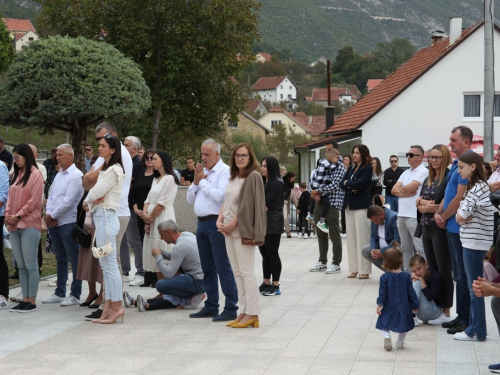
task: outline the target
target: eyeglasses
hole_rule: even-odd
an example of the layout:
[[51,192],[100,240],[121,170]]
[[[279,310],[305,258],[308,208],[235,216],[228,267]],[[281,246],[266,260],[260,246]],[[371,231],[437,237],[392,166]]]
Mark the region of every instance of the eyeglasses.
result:
[[95,138],[98,143],[102,138],[110,139],[113,139],[114,137],[111,133],[107,133],[102,137],[97,137]]
[[442,159],[444,157],[442,156],[429,156],[428,159],[432,161],[438,161]]
[[421,156],[421,155],[410,153],[406,153],[406,157],[412,158],[416,156]]
[[153,156],[145,156],[145,158],[144,156],[145,160],[153,161]]
[[240,160],[244,160],[250,155],[246,154],[235,154],[234,158]]
[[389,162],[394,163],[398,162],[398,160],[392,160]]

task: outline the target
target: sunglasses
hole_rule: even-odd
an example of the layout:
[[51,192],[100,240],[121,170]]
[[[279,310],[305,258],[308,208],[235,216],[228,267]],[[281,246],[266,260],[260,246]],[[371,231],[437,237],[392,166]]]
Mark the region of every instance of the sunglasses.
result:
[[102,137],[97,137],[94,139],[98,142],[103,138],[109,139],[113,139],[115,137],[112,134],[108,133],[107,133]]
[[389,162],[394,163],[395,163],[399,160],[392,160]]
[[421,156],[421,155],[410,153],[406,153],[406,157],[412,158],[416,156]]
[[144,156],[145,160],[153,161],[153,156],[145,156],[145,158]]

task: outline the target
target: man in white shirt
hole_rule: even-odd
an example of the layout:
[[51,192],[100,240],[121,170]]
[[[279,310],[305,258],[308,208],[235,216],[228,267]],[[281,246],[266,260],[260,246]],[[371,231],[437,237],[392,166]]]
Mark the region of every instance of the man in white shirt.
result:
[[[227,254],[224,236],[217,230],[216,225],[217,218],[224,201],[225,189],[229,182],[230,168],[220,158],[220,144],[214,140],[208,139],[202,143],[201,152],[204,167],[200,164],[196,164],[194,180],[187,192],[187,200],[190,204],[194,204],[194,211],[198,218],[198,225],[196,235],[201,264],[204,275],[204,286],[207,296],[204,308],[197,313],[190,314],[190,318],[205,318],[212,317],[214,322],[234,320],[237,316],[237,308],[238,295],[234,275]],[[223,311],[219,316],[219,302],[218,283],[219,279],[225,298],[225,306]]]
[[[71,234],[73,228],[77,220],[77,208],[84,192],[81,182],[83,174],[74,163],[74,149],[68,144],[62,144],[57,149],[56,158],[62,169],[56,175],[50,190],[47,202],[45,220],[51,237],[57,263],[57,286],[54,294],[42,300],[43,303],[59,303],[63,306],[79,305],[82,288],[82,281],[76,278],[78,262],[79,245]],[[71,286],[71,295],[66,299],[66,284],[68,277],[68,261],[72,266],[73,280]]]
[[417,215],[416,200],[420,195],[422,184],[428,175],[428,171],[422,163],[424,156],[424,151],[422,147],[418,145],[413,145],[406,154],[410,168],[403,173],[398,180],[391,191],[393,195],[399,198],[398,206],[398,215],[397,224],[399,233],[401,240],[401,249],[403,253],[403,267],[405,271],[411,273],[409,266],[409,260],[413,253],[413,246],[416,252],[425,258],[422,241],[420,237],[415,237],[414,235],[417,225]]
[[[130,212],[128,202],[128,197],[132,175],[132,159],[129,153],[122,143],[121,145],[121,153],[122,161],[125,173],[125,177],[120,198],[120,206],[117,211],[117,215],[120,223],[120,230],[116,237],[116,243],[117,249],[120,249],[121,243],[130,219]],[[104,159],[100,156],[94,164],[89,172],[84,175],[82,182],[83,186],[86,191],[90,190],[95,184],[104,163]],[[114,136],[118,137],[117,131],[113,125],[107,122],[105,122],[98,125],[95,130],[96,134],[96,141],[98,141],[106,135],[104,134],[111,134]],[[104,299],[100,307],[100,308],[85,318],[90,319],[100,319],[104,305]],[[114,251],[111,256],[117,256],[118,264],[121,272],[121,263],[120,256],[116,255],[120,251]],[[103,288],[106,288],[103,283]]]

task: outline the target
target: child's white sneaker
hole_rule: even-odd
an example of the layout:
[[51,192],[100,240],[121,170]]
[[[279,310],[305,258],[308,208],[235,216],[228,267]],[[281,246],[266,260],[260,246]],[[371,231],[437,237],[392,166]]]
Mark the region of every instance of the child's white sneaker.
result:
[[397,350],[398,349],[403,349],[404,347],[404,342],[402,341],[396,341]]
[[308,235],[306,232],[303,236],[304,239],[308,239]]
[[433,325],[440,325],[443,323],[447,323],[452,321],[454,319],[452,318],[447,316],[443,313],[441,313],[441,315],[435,319],[431,320],[428,321],[428,324]]
[[416,327],[420,325],[419,319],[415,316],[414,318],[414,322],[415,326]]
[[387,351],[391,351],[392,349],[392,343],[391,338],[384,338],[384,349]]
[[299,232],[297,237],[300,239],[303,237],[302,233]]

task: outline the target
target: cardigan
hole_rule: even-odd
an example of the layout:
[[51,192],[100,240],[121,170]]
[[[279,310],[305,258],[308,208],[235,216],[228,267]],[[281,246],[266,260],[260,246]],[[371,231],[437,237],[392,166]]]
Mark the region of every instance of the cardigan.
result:
[[241,238],[252,239],[256,242],[263,242],[266,234],[267,221],[266,214],[266,205],[263,181],[260,173],[256,171],[252,171],[246,178],[241,188],[239,196],[238,217],[238,227]]
[[349,208],[349,210],[367,209],[372,203],[369,188],[371,183],[373,170],[371,165],[368,164],[355,171],[356,165],[349,167],[346,172],[339,185],[340,188],[345,191],[345,195],[343,209]]
[[[120,198],[122,191],[122,186],[124,182],[125,175],[122,166],[119,164],[114,164],[106,169],[106,170],[99,173],[98,179],[95,185],[89,192],[85,200],[91,213],[99,206],[105,209],[114,209],[116,212],[120,206]],[[104,201],[98,204],[92,203],[103,196],[105,197]]]

